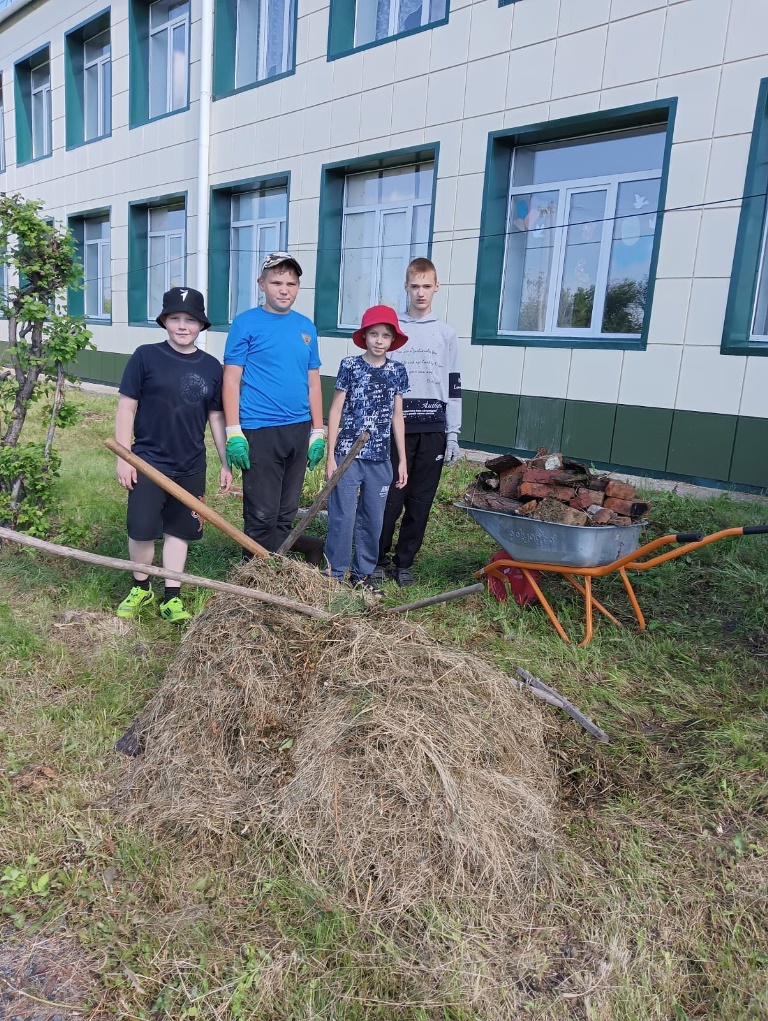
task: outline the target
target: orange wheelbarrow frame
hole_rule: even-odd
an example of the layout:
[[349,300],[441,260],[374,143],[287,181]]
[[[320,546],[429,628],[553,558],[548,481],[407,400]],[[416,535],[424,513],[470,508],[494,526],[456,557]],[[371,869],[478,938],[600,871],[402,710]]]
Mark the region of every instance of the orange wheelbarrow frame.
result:
[[[628,571],[643,571],[685,555],[724,538],[768,533],[768,524],[727,528],[706,536],[696,533],[682,533],[666,535],[643,545],[612,563],[596,567],[576,567],[520,561],[512,558],[494,560],[473,575],[479,579],[493,576],[505,583],[504,568],[515,567],[522,572],[560,637],[568,644],[571,640],[542,591],[536,579],[536,572],[548,572],[560,574],[582,595],[585,605],[585,637],[579,644],[580,648],[588,645],[593,635],[593,611],[597,610],[619,627],[622,623],[596,599],[592,592],[592,580],[618,571],[641,631],[646,630],[646,622],[628,575]],[[640,560],[665,546],[677,543],[678,547],[645,560]],[[583,584],[575,579],[583,578]]]

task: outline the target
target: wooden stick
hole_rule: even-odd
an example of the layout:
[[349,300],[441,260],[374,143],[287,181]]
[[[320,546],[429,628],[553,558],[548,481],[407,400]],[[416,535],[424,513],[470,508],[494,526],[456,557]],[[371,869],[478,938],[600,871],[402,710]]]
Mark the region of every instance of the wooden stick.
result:
[[532,694],[551,705],[561,709],[589,733],[602,743],[610,743],[610,737],[557,691],[524,669],[516,666],[515,671],[523,681],[518,681],[510,678],[518,687],[522,688],[524,684],[530,689]]
[[483,583],[479,583],[455,590],[447,591],[437,595],[387,609],[385,612],[390,613],[402,613],[411,610],[465,597],[476,593],[482,591],[485,587]]
[[203,519],[215,526],[248,551],[261,558],[267,558],[272,555],[262,546],[201,501],[178,485],[157,469],[111,438],[104,441],[109,450],[125,461],[197,514]]
[[348,452],[331,477],[325,484],[313,502],[302,517],[277,550],[278,555],[287,553],[323,507],[324,502],[348,469],[364,445],[368,442],[370,435],[367,431],[363,431],[357,438]]
[[0,538],[35,548],[48,553],[96,565],[120,570],[144,573],[226,593],[243,596],[296,611],[315,618],[327,620],[333,619],[333,615],[327,612],[284,597],[274,595],[256,589],[179,572],[156,566],[115,558],[107,557],[55,544],[5,528],[0,527]]

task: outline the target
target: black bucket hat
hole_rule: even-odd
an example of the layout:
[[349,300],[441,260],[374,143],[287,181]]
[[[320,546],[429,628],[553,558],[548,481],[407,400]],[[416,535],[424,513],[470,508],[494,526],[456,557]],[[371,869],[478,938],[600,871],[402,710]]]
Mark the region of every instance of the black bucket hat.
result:
[[155,320],[160,326],[164,326],[163,320],[166,315],[183,312],[188,314],[200,322],[205,330],[212,326],[205,313],[205,306],[203,294],[199,291],[191,288],[181,287],[173,287],[163,295],[163,308]]

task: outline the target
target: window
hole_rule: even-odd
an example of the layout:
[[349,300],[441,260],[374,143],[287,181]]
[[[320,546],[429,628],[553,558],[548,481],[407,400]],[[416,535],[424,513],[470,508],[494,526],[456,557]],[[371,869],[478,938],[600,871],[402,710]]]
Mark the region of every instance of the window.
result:
[[247,88],[295,72],[296,0],[218,0],[214,10],[215,26],[214,75],[214,90],[217,96],[228,94],[237,89]]
[[184,195],[163,197],[129,204],[128,273],[128,308],[129,322],[139,325],[154,321],[161,307],[164,292],[174,286],[183,286],[186,282],[186,199]]
[[406,299],[404,288],[406,268],[411,258],[430,254],[438,148],[436,144],[427,148],[416,148],[323,167],[322,171],[318,250],[322,255],[316,267],[315,320],[319,330],[330,336],[346,336],[358,326],[365,307],[382,302],[404,310]]
[[110,319],[111,313],[110,225],[108,217],[86,219],[84,223],[84,266],[85,288],[85,317],[96,319]]
[[134,126],[186,108],[189,103],[189,56],[190,0],[131,0],[130,15],[131,22],[129,63],[130,77],[130,125]]
[[[662,214],[670,134],[667,123],[669,104],[649,104],[643,124],[641,114],[614,117],[600,115],[491,135],[475,302],[475,340],[532,344],[638,347],[645,343]],[[506,224],[503,236],[498,231],[499,222]],[[602,122],[612,130],[599,131]],[[498,302],[488,296],[499,292]]]
[[580,140],[518,147],[513,152],[500,331],[576,335],[582,330],[586,336],[639,336],[642,329],[658,210],[660,180],[666,136],[665,128],[654,127],[646,130],[588,137]]
[[269,252],[285,250],[287,241],[287,192],[283,189],[259,191],[249,191],[233,195],[231,199],[230,288],[229,321],[239,313],[263,303],[264,297],[258,287],[257,280],[262,262]]
[[448,20],[449,0],[331,0],[328,55],[332,59],[342,56],[355,49],[371,46],[410,33],[445,24]]
[[398,35],[430,24],[444,18],[446,11],[446,0],[357,0],[355,11],[355,46],[359,46]]
[[172,287],[184,285],[185,279],[186,249],[186,215],[184,205],[178,205],[148,209],[148,240],[148,296],[147,319],[153,321],[162,305],[163,294]]
[[209,253],[209,279],[208,312],[214,328],[225,329],[236,315],[263,302],[263,297],[256,284],[261,262],[270,251],[285,249],[287,242],[290,174],[278,174],[231,183],[211,189]]
[[339,325],[355,329],[365,309],[372,305],[381,303],[405,310],[404,284],[407,265],[412,258],[427,255],[429,244],[434,168],[434,162],[348,175],[345,182],[342,233],[342,261],[339,312]]
[[68,225],[75,239],[79,258],[83,268],[84,288],[79,290],[70,290],[68,300],[70,314],[83,316],[94,321],[110,322],[112,310],[111,291],[111,268],[110,215],[107,209],[70,217]]
[[37,159],[51,154],[52,148],[52,120],[50,66],[49,61],[46,60],[31,69],[32,121],[32,158]]
[[768,78],[762,80],[759,91],[756,115],[748,162],[727,305],[721,351],[728,354],[768,354]]
[[293,63],[294,10],[292,0],[237,0],[236,58],[235,87],[238,88],[276,76],[289,70]]
[[0,75],[0,173],[4,172],[6,168],[5,157],[5,120],[3,94],[3,86],[2,75]]
[[97,17],[69,32],[65,38],[65,66],[66,142],[68,148],[106,137],[111,134],[111,106],[112,102],[110,14],[108,10]]
[[51,155],[52,149],[52,122],[49,50],[47,45],[15,64],[15,91],[17,163],[22,164]]
[[189,0],[174,3],[170,0],[158,0],[149,7],[150,33],[149,89],[149,118],[154,118],[186,106],[188,93]]

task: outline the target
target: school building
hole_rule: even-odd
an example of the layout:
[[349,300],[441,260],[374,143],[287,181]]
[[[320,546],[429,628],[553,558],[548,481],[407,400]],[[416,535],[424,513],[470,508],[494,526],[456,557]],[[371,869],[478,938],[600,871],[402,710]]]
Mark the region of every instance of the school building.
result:
[[543,446],[601,466],[740,487],[768,488],[768,1],[762,0],[117,0],[3,0],[0,4],[0,190],[44,200],[46,214],[72,227],[83,257],[85,289],[70,295],[70,308],[87,316],[97,348],[78,364],[83,378],[115,383],[135,346],[162,338],[154,320],[166,288],[185,283],[204,290],[214,328],[203,336],[209,351],[220,357],[231,318],[257,302],[256,270],[265,252],[287,246],[305,268],[297,307],[318,326],[326,396],[364,308],[381,301],[403,308],[405,265],[415,254],[432,257],[442,283],[434,306],[461,337],[465,446],[529,452]]

